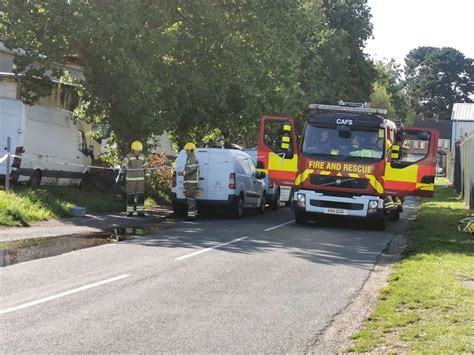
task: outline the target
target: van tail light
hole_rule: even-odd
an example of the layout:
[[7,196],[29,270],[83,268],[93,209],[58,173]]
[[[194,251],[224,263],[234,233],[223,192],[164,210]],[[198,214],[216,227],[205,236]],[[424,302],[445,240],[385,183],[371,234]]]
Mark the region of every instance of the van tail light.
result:
[[176,171],[173,172],[172,181],[172,186],[173,188],[177,186],[177,175]]
[[15,168],[20,168],[21,163],[21,156],[24,150],[23,151],[23,147],[17,147],[15,150],[15,155],[20,157],[15,157],[13,161],[12,167]]
[[230,173],[229,182],[229,187],[230,189],[234,189],[236,188],[235,181],[235,173]]
[[274,185],[273,181],[270,181],[269,186],[269,188],[274,188]]

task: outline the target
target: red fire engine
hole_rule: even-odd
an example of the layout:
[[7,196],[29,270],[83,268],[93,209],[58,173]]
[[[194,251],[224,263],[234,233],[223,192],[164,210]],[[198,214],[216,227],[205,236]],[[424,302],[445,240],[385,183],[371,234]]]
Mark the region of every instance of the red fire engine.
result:
[[[377,229],[384,229],[389,219],[398,221],[404,197],[409,195],[429,197],[433,196],[438,139],[439,134],[436,130],[426,129],[397,127],[393,121],[384,118],[385,110],[370,108],[365,104],[348,103],[340,102],[339,105],[312,104],[298,145],[294,119],[287,117],[262,116],[260,124],[259,137],[259,160],[257,167],[268,174],[276,184],[293,187],[293,198],[292,205],[297,223],[305,223],[310,216],[323,214],[369,218]],[[409,149],[416,146],[416,150]]]

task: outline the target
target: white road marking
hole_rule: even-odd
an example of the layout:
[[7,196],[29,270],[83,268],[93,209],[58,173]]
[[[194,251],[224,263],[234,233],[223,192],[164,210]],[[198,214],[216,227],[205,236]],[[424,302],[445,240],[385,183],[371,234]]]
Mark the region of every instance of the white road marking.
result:
[[296,221],[295,220],[291,220],[291,221],[275,226],[264,230],[266,232],[276,229],[281,227],[292,223]]
[[203,249],[199,251],[189,254],[176,258],[174,259],[177,261],[179,261],[199,254],[204,253],[217,248],[233,243],[243,240],[247,239],[249,237],[243,237],[231,241],[229,242],[219,244],[215,246],[209,248]]
[[0,311],[0,315],[12,312],[29,307],[43,303],[59,298],[79,292],[95,287],[123,279],[132,275],[128,274],[124,274],[119,276],[87,285],[74,289],[44,298],[40,299],[30,302],[17,306],[1,310]]

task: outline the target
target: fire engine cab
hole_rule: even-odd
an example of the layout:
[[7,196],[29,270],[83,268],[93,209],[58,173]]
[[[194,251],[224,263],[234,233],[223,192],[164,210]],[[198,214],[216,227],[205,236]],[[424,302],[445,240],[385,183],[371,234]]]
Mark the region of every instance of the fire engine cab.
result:
[[305,223],[311,215],[336,215],[353,217],[368,218],[376,229],[384,229],[389,220],[398,220],[402,210],[403,200],[408,195],[429,197],[433,195],[436,172],[436,158],[439,133],[435,130],[427,129],[398,127],[394,122],[383,117],[386,111],[382,109],[370,108],[365,104],[339,102],[339,105],[311,104],[298,145],[295,122],[292,118],[284,117],[263,116],[260,121],[259,140],[259,160],[257,167],[268,174],[277,185],[293,187],[293,198],[292,205],[297,223]]

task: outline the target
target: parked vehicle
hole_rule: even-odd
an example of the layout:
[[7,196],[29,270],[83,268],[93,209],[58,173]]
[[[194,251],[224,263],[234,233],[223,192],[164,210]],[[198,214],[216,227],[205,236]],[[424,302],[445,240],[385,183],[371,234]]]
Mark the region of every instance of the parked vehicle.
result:
[[295,122],[292,118],[266,116],[262,117],[260,122],[258,154],[271,179],[281,186],[293,187],[294,191],[292,206],[297,223],[304,223],[312,215],[334,215],[358,217],[368,219],[376,229],[384,229],[388,220],[398,221],[404,197],[409,195],[429,197],[433,195],[436,171],[435,166],[439,134],[436,130],[412,127],[397,127],[394,122],[382,117],[386,110],[368,108],[365,104],[341,103],[337,105],[312,104],[302,134],[302,142],[299,146],[296,141]]
[[[79,184],[87,173],[88,169],[84,167],[91,164],[93,157],[93,146],[88,146],[86,142],[86,125],[79,121],[73,121],[71,112],[61,109],[38,105],[31,106],[23,104],[20,100],[5,98],[0,98],[0,158],[6,151],[7,137],[11,137],[11,153],[17,156],[11,159],[10,179],[14,182],[28,182],[32,186],[37,186],[43,183],[70,184]],[[6,174],[6,161],[0,164],[0,178],[4,181]]]
[[[266,175],[264,179],[266,188],[266,199],[268,204],[272,210],[278,210],[280,206],[280,188],[278,185],[274,184],[272,180]],[[252,150],[244,150],[252,159],[258,170],[258,153],[256,149]]]
[[[197,149],[195,153],[200,165],[200,171],[198,195],[196,199],[198,211],[206,207],[214,209],[223,208],[230,212],[234,217],[238,218],[242,216],[245,209],[255,209],[260,213],[265,213],[266,199],[265,173],[257,172],[255,164],[247,153],[239,150],[210,148]],[[182,216],[186,209],[186,200],[183,192],[184,188],[184,178],[177,173],[183,171],[186,161],[186,154],[184,150],[179,153],[176,161],[173,175],[172,192],[172,202],[175,215]]]
[[286,207],[291,207],[292,200],[293,194],[293,188],[286,186],[280,186],[280,202],[284,203]]

